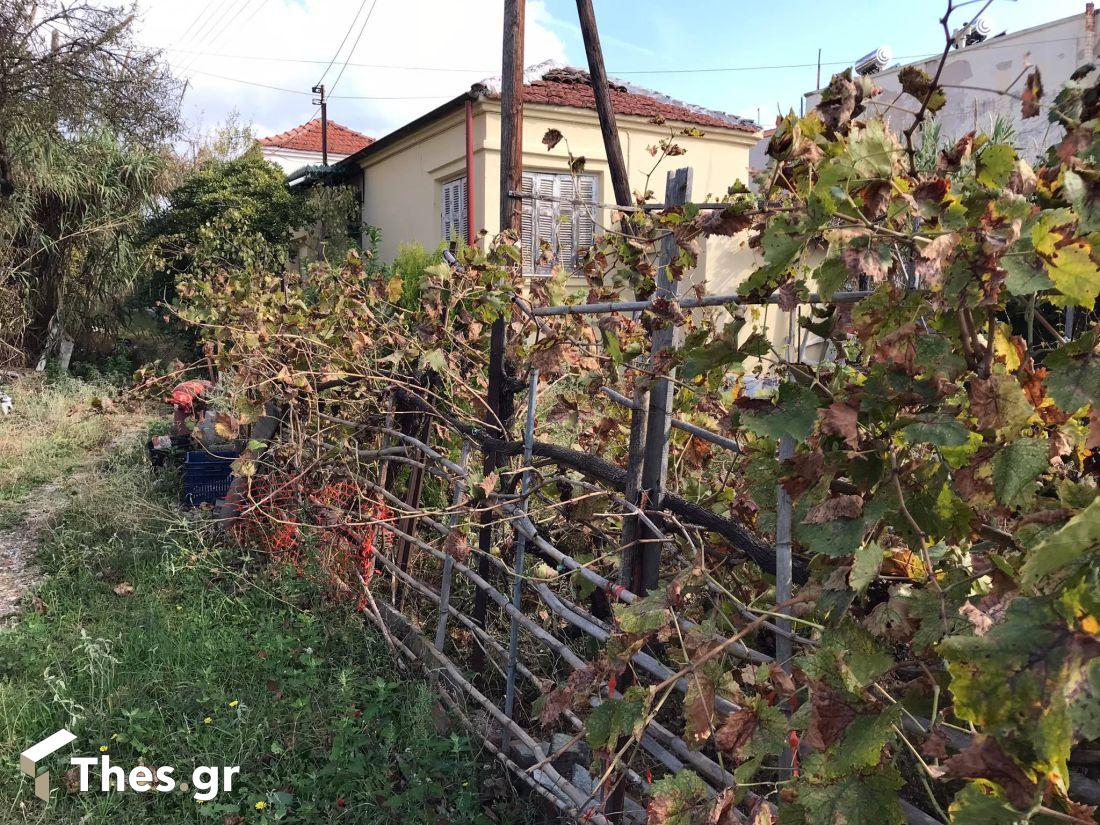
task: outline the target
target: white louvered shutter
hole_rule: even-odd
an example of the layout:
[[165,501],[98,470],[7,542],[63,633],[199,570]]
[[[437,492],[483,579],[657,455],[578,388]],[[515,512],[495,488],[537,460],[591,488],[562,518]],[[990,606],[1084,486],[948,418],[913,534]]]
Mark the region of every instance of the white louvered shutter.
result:
[[443,184],[441,195],[441,236],[444,241],[449,242],[456,239],[465,242],[467,235],[466,190],[467,183],[465,177]]
[[595,233],[595,219],[597,198],[596,187],[596,177],[589,175],[578,176],[578,198],[581,202],[574,217],[576,245],[576,254],[580,254],[593,245]]
[[555,200],[555,174],[538,174],[535,179],[537,200],[535,218],[536,241],[534,247],[535,264],[534,273],[548,276],[552,270],[552,261],[545,260],[542,251],[547,243],[552,253],[557,251],[557,206]]
[[576,260],[575,253],[575,214],[578,210],[574,182],[572,177],[567,175],[558,177],[557,186],[557,197],[558,215],[556,223],[557,235],[557,242],[555,250],[557,262],[568,271],[572,271],[575,267]]
[[525,172],[522,177],[522,192],[525,197],[522,199],[521,220],[521,239],[522,273],[529,274],[533,272],[534,227],[534,217],[536,205],[532,197],[534,190],[534,184],[533,175]]

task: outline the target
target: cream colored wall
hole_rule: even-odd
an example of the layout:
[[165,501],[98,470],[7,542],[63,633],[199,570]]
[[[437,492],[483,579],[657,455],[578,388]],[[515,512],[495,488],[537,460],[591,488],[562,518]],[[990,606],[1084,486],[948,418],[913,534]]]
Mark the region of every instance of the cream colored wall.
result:
[[[460,109],[360,161],[364,178],[363,221],[382,230],[380,253],[384,261],[392,260],[400,243],[417,241],[430,249],[440,242],[440,184],[465,173],[465,113]],[[702,202],[720,197],[735,180],[747,181],[749,150],[756,141],[754,134],[713,129],[700,137],[676,136],[676,141],[687,154],[666,159],[653,171],[655,160],[646,149],[685,124],[660,127],[638,117],[620,117],[618,125],[632,190],[642,190],[648,184],[658,201],[664,201],[666,173],[686,165],[692,169],[692,200]],[[598,117],[593,110],[528,105],[524,117],[523,168],[535,171],[568,171],[568,152],[586,158],[585,172],[598,176],[598,199],[605,204],[614,200]],[[482,99],[474,104],[474,228],[495,235],[499,230],[500,102]],[[752,256],[745,248],[744,239],[714,238],[706,244],[694,282],[705,278],[708,292],[733,291],[740,280],[752,269]],[[541,140],[548,128],[558,128],[566,138],[549,153]],[[604,227],[610,223],[611,209],[603,209],[599,220]]]
[[375,153],[369,154],[360,162],[363,173],[363,221],[382,230],[380,256],[387,263],[395,257],[399,244],[416,241],[431,249],[441,242],[441,184],[465,174],[465,140],[464,113],[461,109]]
[[[650,188],[658,202],[664,202],[666,173],[685,166],[692,168],[691,200],[698,202],[718,199],[737,178],[747,183],[749,151],[758,138],[750,133],[703,129],[703,137],[675,136],[675,142],[687,151],[684,155],[664,159],[654,172],[655,158],[646,150],[686,124],[655,125],[642,118],[619,116],[618,127],[632,192]],[[585,173],[597,175],[600,201],[607,204],[615,200],[597,113],[590,110],[530,105],[525,109],[523,143],[523,167],[532,171],[568,171],[568,155],[586,158]],[[751,256],[745,248],[745,239],[716,238],[708,240],[693,282],[705,279],[708,292],[732,291],[751,269]],[[500,109],[498,101],[479,101],[475,109],[485,128],[485,175],[483,180],[490,194],[490,201],[480,200],[481,221],[491,234],[499,231]],[[549,127],[560,130],[565,138],[550,152],[541,141]],[[599,222],[606,227],[610,222],[612,209],[602,209]]]

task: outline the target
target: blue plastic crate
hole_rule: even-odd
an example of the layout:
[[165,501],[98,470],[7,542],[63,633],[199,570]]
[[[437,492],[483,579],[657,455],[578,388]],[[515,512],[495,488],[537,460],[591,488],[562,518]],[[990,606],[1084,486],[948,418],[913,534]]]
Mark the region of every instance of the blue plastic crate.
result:
[[188,506],[195,506],[205,503],[212,504],[227,494],[232,481],[231,468],[232,463],[239,455],[238,451],[223,450],[221,451],[191,451],[187,453],[183,469],[184,503]]
[[232,476],[228,476],[220,480],[196,482],[192,484],[185,483],[184,503],[188,506],[194,507],[204,503],[213,504],[219,499],[227,495],[232,482]]

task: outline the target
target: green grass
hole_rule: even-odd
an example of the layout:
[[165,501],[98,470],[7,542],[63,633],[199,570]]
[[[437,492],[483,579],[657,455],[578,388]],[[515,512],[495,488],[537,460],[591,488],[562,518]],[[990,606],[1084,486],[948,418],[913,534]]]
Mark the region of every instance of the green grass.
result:
[[[430,688],[419,677],[399,675],[381,638],[350,607],[327,605],[312,586],[288,572],[276,571],[183,515],[155,489],[136,449],[115,459],[59,516],[39,562],[48,578],[38,591],[38,606],[0,636],[0,822],[75,823],[293,822],[298,823],[481,823],[522,821],[514,802],[482,798],[489,781],[474,746],[459,728],[445,729]],[[187,793],[71,793],[64,789],[68,755],[98,756],[103,747],[118,765],[175,765],[177,782],[187,779],[194,765],[241,766],[234,789],[200,805]],[[69,753],[52,764],[55,793],[48,805],[34,798],[29,782],[17,769],[17,753],[63,726],[78,736]]]
[[0,418],[0,529],[18,520],[20,506],[30,491],[43,484],[64,478],[88,459],[89,452],[103,444],[110,436],[110,419],[91,408],[92,399],[104,395],[104,387],[75,380],[46,383],[38,377],[29,377],[11,386],[0,385],[0,393],[10,392],[14,400],[12,414]]

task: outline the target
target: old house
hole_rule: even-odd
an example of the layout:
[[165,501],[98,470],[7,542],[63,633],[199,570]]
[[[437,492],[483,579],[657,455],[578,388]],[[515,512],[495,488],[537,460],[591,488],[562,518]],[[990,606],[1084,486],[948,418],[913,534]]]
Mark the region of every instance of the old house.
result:
[[[323,164],[322,122],[316,118],[290,130],[258,140],[264,158],[278,165],[288,174],[303,168]],[[373,138],[335,122],[327,121],[328,164],[334,164],[365,148],[373,142]]]
[[[364,223],[381,229],[381,259],[391,260],[401,242],[418,241],[429,249],[455,237],[464,238],[468,227],[493,234],[499,231],[500,101],[497,83],[478,84],[419,118],[365,146],[336,165],[333,177],[361,188]],[[578,253],[611,221],[613,193],[592,89],[588,72],[544,63],[527,71],[524,95],[523,153],[523,249],[525,270],[532,275],[549,273],[550,266],[539,261],[540,240],[549,243],[558,263],[570,270]],[[611,93],[632,190],[652,190],[657,201],[663,201],[666,172],[685,165],[693,169],[692,201],[720,198],[735,180],[747,180],[749,151],[760,131],[754,122],[698,107],[634,86],[614,82]],[[724,237],[708,242],[699,265],[711,292],[723,288],[751,269],[751,255],[742,243]],[[687,154],[667,159],[657,168],[650,148],[671,135]],[[549,152],[542,140],[548,129],[558,129],[565,138]],[[574,178],[569,169],[569,155],[586,158],[583,170]]]

